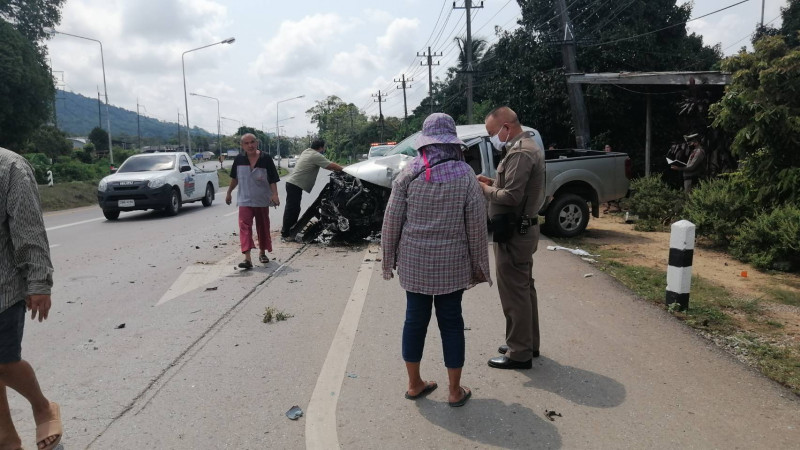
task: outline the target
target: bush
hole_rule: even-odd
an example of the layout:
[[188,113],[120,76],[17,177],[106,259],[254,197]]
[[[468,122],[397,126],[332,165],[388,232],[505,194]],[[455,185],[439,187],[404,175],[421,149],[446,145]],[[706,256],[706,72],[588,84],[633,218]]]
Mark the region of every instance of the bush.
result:
[[696,225],[696,231],[698,235],[709,237],[715,245],[727,246],[745,221],[755,215],[755,204],[752,197],[749,193],[753,192],[742,174],[735,173],[725,175],[703,182],[693,190],[685,205],[684,217]]
[[631,184],[632,193],[629,204],[634,213],[640,218],[635,228],[642,231],[655,231],[676,220],[682,212],[684,197],[681,192],[673,189],[663,182],[660,175],[652,175],[634,180]]
[[28,153],[21,155],[26,158],[33,168],[36,180],[38,184],[47,184],[47,178],[46,173],[51,165],[51,158],[42,153]]
[[768,212],[762,213],[746,221],[732,240],[730,247],[730,251],[733,256],[760,269],[774,269],[788,271],[800,269],[800,208],[796,205],[785,205]]

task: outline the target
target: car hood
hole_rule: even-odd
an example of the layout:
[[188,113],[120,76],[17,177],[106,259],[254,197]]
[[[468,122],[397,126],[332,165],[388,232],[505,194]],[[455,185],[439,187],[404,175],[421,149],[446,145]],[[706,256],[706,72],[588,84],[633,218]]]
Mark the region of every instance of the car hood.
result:
[[382,187],[391,188],[393,180],[408,163],[413,157],[402,154],[372,159],[349,165],[344,168],[344,172],[359,179]]
[[110,183],[122,181],[147,181],[168,176],[172,171],[149,171],[147,172],[139,172],[117,173],[107,176],[103,179],[106,183]]

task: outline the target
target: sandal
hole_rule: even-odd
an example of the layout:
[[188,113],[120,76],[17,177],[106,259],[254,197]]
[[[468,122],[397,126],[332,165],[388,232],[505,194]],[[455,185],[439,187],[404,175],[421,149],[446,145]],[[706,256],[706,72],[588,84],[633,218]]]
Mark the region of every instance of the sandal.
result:
[[253,268],[253,265],[250,260],[246,260],[238,264],[238,267],[244,269],[249,269]]
[[269,259],[266,254],[262,254],[264,255],[259,255],[259,262],[264,264],[269,263],[270,260]]
[[449,406],[452,407],[460,407],[464,405],[470,398],[472,394],[471,390],[468,388],[462,386],[460,389],[463,394],[463,396],[460,400],[453,402],[448,402]]
[[55,440],[41,450],[53,450],[59,443],[63,434],[63,427],[60,414],[60,408],[57,403],[51,402],[50,404],[55,412],[55,419],[51,421],[36,425],[36,442],[38,448],[38,443],[42,442],[49,437],[55,437]]

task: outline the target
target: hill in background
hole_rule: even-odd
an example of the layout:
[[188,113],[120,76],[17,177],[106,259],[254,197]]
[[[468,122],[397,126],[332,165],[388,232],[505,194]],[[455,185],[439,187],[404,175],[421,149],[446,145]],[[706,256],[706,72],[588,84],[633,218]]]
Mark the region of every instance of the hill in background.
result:
[[[56,90],[56,107],[58,128],[71,136],[87,136],[94,127],[98,126],[98,100],[62,90]],[[137,138],[137,112],[109,105],[112,135],[115,139],[122,134]],[[175,122],[166,122],[141,115],[140,120],[142,138],[153,138],[165,141],[176,138],[179,125]],[[209,136],[212,134],[205,130],[194,126],[191,132],[193,136],[200,135]],[[106,114],[105,105],[101,105],[100,112],[102,119],[102,128],[106,129]],[[185,125],[181,129],[185,139]]]

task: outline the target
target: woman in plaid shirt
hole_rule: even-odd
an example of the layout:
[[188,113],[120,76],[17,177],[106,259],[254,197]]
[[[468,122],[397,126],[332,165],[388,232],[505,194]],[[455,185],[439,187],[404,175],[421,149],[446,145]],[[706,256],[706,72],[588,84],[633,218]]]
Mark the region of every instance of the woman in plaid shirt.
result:
[[490,282],[485,201],[472,168],[463,161],[462,149],[464,144],[458,137],[453,119],[448,114],[436,113],[428,117],[415,144],[418,154],[395,179],[383,222],[382,237],[384,279],[391,279],[396,268],[402,286],[407,292],[407,308],[402,341],[402,352],[408,372],[409,382],[406,398],[417,399],[438,388],[437,383],[421,379],[420,366],[426,333],[434,304],[441,336],[445,363],[448,373],[450,406],[461,406],[471,397],[471,391],[460,384],[465,351],[464,324],[461,308],[463,291],[482,282]]

